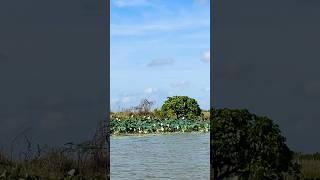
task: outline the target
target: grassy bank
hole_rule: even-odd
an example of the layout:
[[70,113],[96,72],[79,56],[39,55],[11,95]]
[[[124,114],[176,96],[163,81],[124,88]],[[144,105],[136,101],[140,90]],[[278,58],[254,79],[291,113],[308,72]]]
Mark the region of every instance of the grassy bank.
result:
[[313,180],[320,180],[320,153],[308,154],[297,153],[295,156],[295,158],[300,165],[301,167],[301,177],[302,179]]
[[20,139],[25,141],[25,146],[19,146],[19,148],[13,149],[11,151],[0,151],[0,180],[10,180],[16,179],[23,180],[50,179],[54,180],[63,179],[63,180],[72,179],[76,180],[81,179],[98,180],[106,179],[106,175],[109,176],[109,168],[107,168],[109,159],[109,155],[106,150],[107,142],[105,141],[106,133],[106,122],[100,122],[92,139],[79,143],[74,143],[70,142],[58,147],[50,147],[46,145],[42,146],[29,140],[26,135],[22,134],[25,139]]
[[1,155],[0,164],[0,180],[23,179],[29,180],[44,179],[50,179],[54,180],[61,179],[95,179],[99,180],[105,179],[105,161],[106,158],[89,157],[73,158],[71,154],[58,150],[53,150],[40,157],[21,160],[10,160],[3,155]]

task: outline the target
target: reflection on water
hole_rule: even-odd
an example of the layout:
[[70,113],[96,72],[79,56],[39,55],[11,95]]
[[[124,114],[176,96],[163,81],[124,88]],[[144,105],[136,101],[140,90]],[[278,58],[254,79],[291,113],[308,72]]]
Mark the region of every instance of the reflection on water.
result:
[[163,179],[186,180],[209,180],[209,133],[184,133],[182,134],[150,135],[140,136],[121,136],[111,137],[111,180],[128,180]]

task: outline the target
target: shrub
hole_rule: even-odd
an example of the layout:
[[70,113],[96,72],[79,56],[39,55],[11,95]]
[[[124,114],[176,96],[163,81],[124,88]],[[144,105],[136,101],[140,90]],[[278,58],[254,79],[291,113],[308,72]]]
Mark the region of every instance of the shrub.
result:
[[193,119],[199,117],[201,114],[201,110],[196,100],[187,96],[174,96],[172,97],[168,97],[166,101],[164,103],[161,108],[161,111],[163,115],[169,118],[174,118],[178,119],[182,118]]
[[212,126],[211,137],[211,163],[213,170],[214,179],[223,179],[237,175],[246,179],[278,179],[285,173],[290,173],[294,174],[298,172],[295,166],[292,162],[293,158],[293,153],[285,143],[285,139],[282,135],[278,125],[274,124],[273,121],[266,117],[257,116],[246,110],[230,109],[220,109],[218,110],[212,110],[212,118],[211,122]]

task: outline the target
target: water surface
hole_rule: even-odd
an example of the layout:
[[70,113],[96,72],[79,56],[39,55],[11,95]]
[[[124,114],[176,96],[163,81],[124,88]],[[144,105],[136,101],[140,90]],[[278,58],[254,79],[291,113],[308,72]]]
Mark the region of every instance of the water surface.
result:
[[111,137],[111,180],[141,180],[150,179],[157,180],[155,179],[194,180],[209,180],[209,133],[173,133],[175,134],[155,135],[133,136],[115,136]]

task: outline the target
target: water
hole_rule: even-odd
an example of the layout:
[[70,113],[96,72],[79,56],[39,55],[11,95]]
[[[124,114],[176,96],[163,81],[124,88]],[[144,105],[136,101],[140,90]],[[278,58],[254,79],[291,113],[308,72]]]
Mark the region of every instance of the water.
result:
[[186,180],[209,180],[209,133],[183,133],[179,134],[154,135],[136,136],[117,136],[111,137],[111,180],[146,180],[150,179],[155,180],[159,179]]

